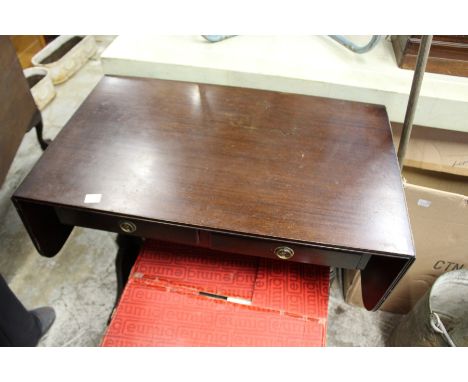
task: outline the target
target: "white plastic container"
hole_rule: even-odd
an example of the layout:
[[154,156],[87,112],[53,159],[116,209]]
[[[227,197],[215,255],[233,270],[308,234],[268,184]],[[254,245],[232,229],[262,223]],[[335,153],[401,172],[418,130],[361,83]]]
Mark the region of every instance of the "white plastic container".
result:
[[49,72],[46,68],[36,67],[31,67],[33,68],[28,68],[23,71],[29,85],[31,93],[36,104],[39,110],[43,110],[52,100],[56,95],[56,91],[54,86]]
[[57,38],[47,45],[32,58],[32,64],[37,67],[44,67],[48,69],[53,83],[58,84],[66,81],[82,67],[86,63],[88,59],[94,55],[97,49],[96,43],[93,36],[63,35]]

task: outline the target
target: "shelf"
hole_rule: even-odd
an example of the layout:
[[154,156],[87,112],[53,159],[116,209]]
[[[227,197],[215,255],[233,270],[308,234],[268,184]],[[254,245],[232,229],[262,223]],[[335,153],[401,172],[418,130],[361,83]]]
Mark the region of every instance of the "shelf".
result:
[[[382,41],[372,52],[362,55],[352,53],[326,36],[239,36],[217,43],[209,43],[200,36],[118,36],[102,55],[103,70],[107,74],[137,76],[238,86],[359,101],[386,105],[391,122],[403,122],[413,74],[412,70],[400,69],[397,65],[390,40]],[[468,78],[426,73],[414,122],[423,126],[468,132]],[[353,36],[353,41],[364,44],[370,36]]]

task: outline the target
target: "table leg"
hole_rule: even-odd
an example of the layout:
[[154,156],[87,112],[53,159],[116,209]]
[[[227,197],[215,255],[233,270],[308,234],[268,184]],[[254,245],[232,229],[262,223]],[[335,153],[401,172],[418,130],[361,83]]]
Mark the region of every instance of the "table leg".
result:
[[119,302],[120,298],[127,283],[132,268],[138,256],[143,242],[143,238],[119,234],[116,239],[118,246],[118,250],[115,262],[117,281],[117,291],[114,306],[108,320],[107,325],[110,324],[113,314]]
[[47,140],[44,140],[43,135],[43,126],[42,117],[41,119],[35,126],[37,138],[40,146],[43,151],[47,148],[51,141],[52,140],[45,139]]
[[116,258],[117,288],[116,306],[128,280],[132,268],[139,254],[144,239],[138,237],[125,235],[118,235],[116,240],[119,247]]
[[40,146],[43,151],[47,148],[51,141],[52,140],[44,139],[43,136],[43,123],[42,116],[41,112],[37,109],[33,115],[27,131],[29,131],[34,127],[36,131],[37,140],[38,140]]

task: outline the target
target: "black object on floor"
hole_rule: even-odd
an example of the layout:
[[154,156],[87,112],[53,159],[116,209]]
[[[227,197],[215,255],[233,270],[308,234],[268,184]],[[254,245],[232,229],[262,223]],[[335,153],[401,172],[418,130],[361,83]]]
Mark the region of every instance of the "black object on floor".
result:
[[4,279],[0,274],[0,346],[28,346],[26,347],[36,346],[40,339],[49,329],[55,319],[55,313],[53,309],[49,307],[39,308],[32,311],[28,311],[14,294],[8,286]]
[[30,311],[36,318],[38,320],[41,332],[41,337],[45,335],[48,331],[54,322],[56,317],[56,315],[54,309],[46,306],[47,307],[41,307]]

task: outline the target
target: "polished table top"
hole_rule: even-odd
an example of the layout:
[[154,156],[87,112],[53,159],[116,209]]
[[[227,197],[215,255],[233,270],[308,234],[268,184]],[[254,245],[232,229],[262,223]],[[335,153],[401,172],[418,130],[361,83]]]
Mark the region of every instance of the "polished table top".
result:
[[105,77],[74,116],[31,173],[17,194],[22,197],[87,208],[86,194],[103,194],[100,203],[91,206],[96,209],[230,232],[235,232],[386,253],[414,254],[403,189],[385,107],[360,103],[257,90],[206,85],[169,81]]
[[[383,106],[268,91],[150,79],[118,77],[104,77],[45,153],[15,194],[16,199],[144,218],[150,221],[269,239],[278,239],[323,247],[410,258],[415,256],[404,194],[386,110]],[[100,201],[88,203],[87,194],[100,194]]]

